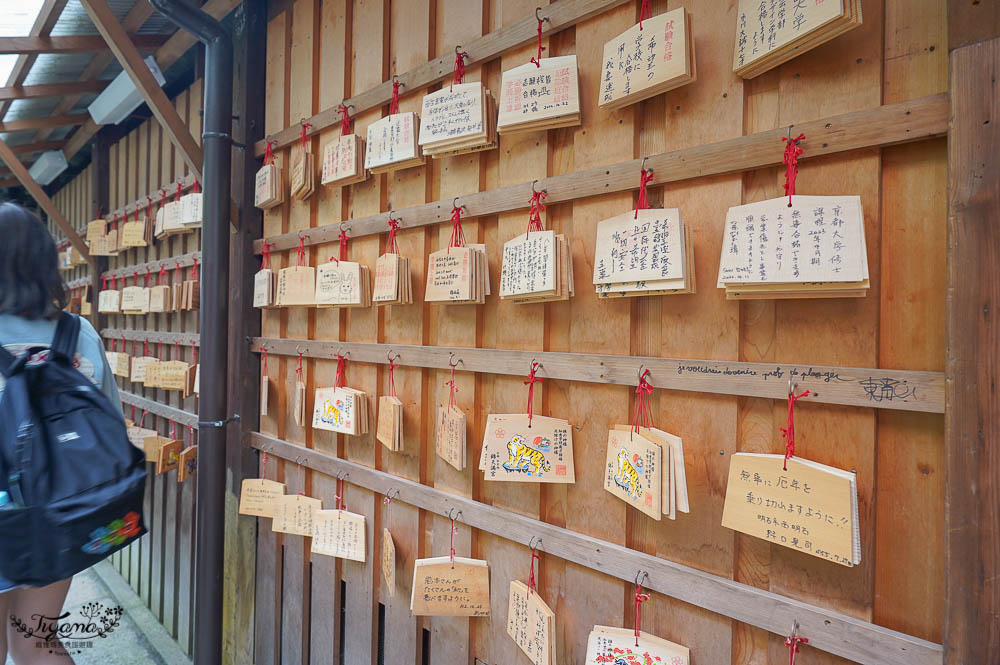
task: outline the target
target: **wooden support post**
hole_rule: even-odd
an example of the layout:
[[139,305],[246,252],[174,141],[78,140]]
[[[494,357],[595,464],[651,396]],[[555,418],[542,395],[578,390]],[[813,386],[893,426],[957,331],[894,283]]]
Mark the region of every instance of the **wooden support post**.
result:
[[6,143],[0,138],[0,157],[8,166],[20,182],[50,218],[54,220],[63,231],[73,246],[88,262],[93,263],[87,246],[84,241],[39,184],[32,178],[24,166]]
[[202,166],[202,150],[188,130],[186,124],[177,112],[149,70],[138,51],[131,42],[125,30],[119,22],[105,0],[81,0],[84,7],[119,62],[127,72],[153,113],[172,141],[178,148],[182,157],[195,174],[200,178]]
[[[262,214],[254,205],[254,181],[258,163],[249,150],[235,151],[232,168],[231,189],[240,221],[237,233],[232,236],[230,262],[230,297],[228,413],[240,413],[240,421],[227,429],[227,488],[225,508],[225,559],[222,662],[226,665],[239,665],[253,661],[257,550],[257,520],[240,517],[237,512],[242,479],[259,477],[257,453],[242,443],[245,433],[257,429],[259,421],[260,362],[249,346],[246,339],[260,333],[260,316],[252,306],[253,280],[258,261],[253,253],[253,241],[262,235]],[[264,134],[264,80],[260,73],[265,70],[266,0],[248,0],[238,8],[234,23],[234,140],[250,146]]]
[[1000,302],[1000,282],[996,277],[1000,264],[1000,230],[996,218],[1000,203],[1000,166],[995,158],[1000,146],[1000,110],[996,103],[996,73],[1000,64],[1000,37],[954,49],[950,54],[950,128],[948,146],[948,235],[947,348],[945,409],[945,508],[946,530],[943,640],[945,665],[992,663],[1000,649],[1000,577],[996,574],[1000,561],[1000,484],[1000,398],[995,387],[1000,380],[1000,324],[996,321]]

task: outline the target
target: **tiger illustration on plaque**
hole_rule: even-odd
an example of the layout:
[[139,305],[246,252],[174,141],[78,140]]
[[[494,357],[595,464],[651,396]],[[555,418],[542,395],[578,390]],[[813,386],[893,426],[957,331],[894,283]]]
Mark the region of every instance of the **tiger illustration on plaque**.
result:
[[615,484],[624,490],[631,498],[636,499],[640,498],[643,492],[640,482],[640,475],[642,471],[642,460],[638,454],[633,454],[631,462],[629,459],[629,454],[627,450],[623,448],[618,452],[617,461],[617,471],[614,476],[614,480]]
[[509,460],[502,465],[509,471],[515,471],[524,472],[532,475],[541,476],[543,472],[551,471],[551,464],[546,460],[545,455],[551,448],[551,443],[549,439],[539,436],[535,437],[533,443],[534,447],[529,446],[521,435],[516,435],[506,444],[509,455]]

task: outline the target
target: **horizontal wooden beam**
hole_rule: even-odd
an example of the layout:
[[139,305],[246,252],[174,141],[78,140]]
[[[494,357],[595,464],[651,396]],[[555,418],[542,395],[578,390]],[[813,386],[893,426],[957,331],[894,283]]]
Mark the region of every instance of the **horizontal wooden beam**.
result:
[[125,391],[119,390],[119,395],[122,403],[167,419],[180,425],[198,428],[198,415],[184,410],[169,406],[153,400]]
[[104,89],[109,82],[100,80],[89,81],[21,86],[0,87],[0,101],[19,99],[54,97],[72,94],[79,94],[95,92],[99,92]]
[[335,359],[337,354],[347,355],[350,361],[387,364],[390,352],[399,366],[447,369],[455,362],[458,370],[514,376],[527,376],[530,363],[536,359],[542,366],[538,373],[541,378],[636,386],[641,368],[650,371],[649,381],[656,388],[786,400],[791,382],[798,385],[797,390],[809,389],[810,395],[801,399],[799,405],[813,402],[901,410],[944,413],[944,376],[941,372],[826,366],[783,363],[760,363],[633,356],[508,350],[498,349],[304,340],[260,337],[251,340],[253,352],[263,348],[270,354],[327,359]]
[[[804,152],[800,161],[847,151],[888,146],[945,135],[948,124],[948,101],[946,93],[792,125],[790,131],[807,135],[801,143]],[[683,180],[781,165],[783,156],[782,139],[790,129],[783,128],[646,157],[646,167],[654,170],[654,185]],[[642,158],[539,180],[536,187],[547,192],[547,204],[638,188]],[[527,208],[532,194],[532,183],[525,183],[456,197],[470,218]],[[392,211],[403,229],[450,221],[453,198]],[[386,212],[346,221],[350,236],[355,237],[386,232],[390,212]],[[308,229],[307,246],[337,241],[340,229],[338,222]],[[299,232],[293,232],[256,241],[255,253],[261,253],[265,239],[278,250],[294,249],[299,243]]]
[[12,152],[19,155],[32,154],[45,151],[62,149],[66,146],[66,141],[62,140],[56,141],[45,141],[22,144],[14,146],[10,146]]
[[[625,3],[628,0],[563,0],[543,7],[520,20],[462,45],[463,51],[467,53],[466,66],[481,64],[498,58],[505,52],[531,42],[537,39],[537,15],[545,20],[542,29],[543,36],[554,34],[598,14]],[[450,52],[395,77],[402,85],[401,95],[417,91],[451,76],[453,72],[455,56]],[[392,97],[393,81],[386,81],[343,102],[346,106],[353,106],[350,112],[356,114],[388,104]],[[301,137],[301,125],[294,125],[257,142],[254,147],[256,157],[263,156],[268,140],[276,142],[278,149],[290,146]],[[312,136],[341,122],[339,109],[335,105],[305,120],[312,125],[306,136]]]
[[114,339],[130,341],[156,343],[172,345],[178,343],[183,346],[200,347],[200,334],[194,333],[183,333],[165,332],[153,330],[129,329],[113,329],[109,328],[101,330],[101,336],[106,339]]
[[0,122],[0,132],[10,132],[79,125],[84,123],[90,118],[90,114],[67,114],[62,115],[28,118],[24,118],[10,121]]
[[[546,553],[633,584],[638,570],[647,573],[646,588],[784,637],[797,622],[798,634],[809,639],[809,646],[867,665],[942,665],[942,649],[940,645],[843,614],[716,575],[476,501],[256,432],[248,434],[251,446],[288,461],[300,461],[302,465],[331,477],[343,476],[348,483],[382,495],[393,489],[394,500],[440,515],[461,511],[460,521],[468,526],[526,546],[532,538],[541,538]],[[494,580],[493,584],[506,584],[506,580]],[[332,501],[333,496],[315,497]]]
[[[100,35],[70,35],[68,36],[28,36],[0,37],[0,54],[34,55],[46,53],[75,53],[108,51],[108,46]],[[150,34],[130,34],[129,39],[137,49],[150,50],[158,48],[166,43],[168,39],[168,35]]]
[[132,277],[137,271],[140,275],[144,275],[147,269],[155,275],[163,266],[169,271],[175,270],[179,267],[184,268],[193,266],[195,260],[201,263],[202,255],[199,250],[178,256],[173,256],[144,263],[126,266],[104,272],[100,278],[115,279],[122,277]]
[[45,212],[61,229],[73,246],[88,263],[93,264],[93,259],[90,255],[88,246],[47,194],[30,175],[25,167],[4,141],[0,140],[0,160],[6,163],[21,184]]

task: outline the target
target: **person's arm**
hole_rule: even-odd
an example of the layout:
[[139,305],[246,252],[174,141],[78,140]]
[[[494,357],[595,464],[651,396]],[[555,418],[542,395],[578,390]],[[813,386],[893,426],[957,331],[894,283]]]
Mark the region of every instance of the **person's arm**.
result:
[[99,336],[87,319],[81,317],[81,326],[78,347],[79,352],[89,359],[94,366],[95,372],[95,379],[100,389],[108,398],[116,410],[124,417],[121,401],[116,383]]

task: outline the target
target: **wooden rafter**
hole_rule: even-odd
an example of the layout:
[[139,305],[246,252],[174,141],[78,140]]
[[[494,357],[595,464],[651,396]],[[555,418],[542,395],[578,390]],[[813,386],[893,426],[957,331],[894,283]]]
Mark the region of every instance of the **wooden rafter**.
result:
[[12,187],[20,185],[20,181],[15,178],[0,180],[0,188],[5,188]]
[[[195,43],[195,37],[182,30],[178,30],[155,54],[155,58],[161,69],[165,69],[171,65]],[[86,145],[100,127],[93,123],[86,123],[75,132],[66,148],[67,158],[70,158]],[[200,9],[214,18],[221,19],[227,15],[239,5],[241,0],[210,0]],[[127,29],[131,29],[129,23],[132,12],[121,23]],[[60,105],[57,111],[64,112],[73,107]],[[133,10],[143,5],[149,6],[146,0],[142,0]],[[100,59],[104,55],[99,55],[95,60]],[[42,133],[39,138],[48,134]]]
[[[88,35],[72,35],[68,36],[26,36],[0,37],[0,54],[35,55],[46,53],[65,53],[98,52],[108,50],[108,46],[100,36]],[[134,34],[126,36],[136,49],[155,49],[165,44],[168,38],[164,35],[139,35]]]
[[45,151],[63,149],[67,142],[62,139],[57,141],[46,141],[21,144],[14,146],[10,146],[12,151],[16,154],[21,155],[27,155]]
[[5,87],[0,88],[0,100],[6,101],[17,99],[56,97],[72,94],[82,94],[101,91],[107,86],[107,81],[92,80],[90,81]]
[[[44,36],[49,34],[60,16],[68,0],[46,0],[28,34],[34,36]],[[18,58],[6,82],[7,86],[18,86],[22,85],[35,61],[36,55],[25,55]],[[0,101],[0,120],[2,120],[10,106],[10,101]]]
[[70,115],[64,115],[30,118],[26,118],[4,122],[0,122],[0,132],[8,132],[47,128],[55,128],[63,126],[71,126],[83,124],[91,117],[87,114],[72,114]]
[[202,168],[202,149],[191,135],[186,125],[144,62],[139,52],[131,42],[125,30],[112,11],[105,0],[80,0],[100,33],[149,106],[152,112],[180,152],[182,157],[191,169],[200,177]]
[[[139,0],[122,20],[121,25],[127,32],[137,31],[153,13],[153,9],[147,0]],[[110,51],[96,54],[81,74],[79,81],[86,81],[95,80],[107,67],[114,57]],[[84,146],[96,130],[96,124],[94,130],[86,134],[86,139],[74,145],[74,141],[81,132],[85,132],[89,125],[85,125],[76,131],[66,149],[67,160],[71,158],[80,149]],[[53,115],[68,113],[80,101],[81,94],[74,94],[64,98],[53,111]],[[46,140],[53,129],[43,129],[36,135],[35,139],[41,141]],[[162,64],[158,57],[157,62]]]
[[86,244],[62,213],[41,187],[30,175],[25,167],[6,143],[0,138],[0,158],[4,161],[14,174],[16,178],[47,214],[63,231],[70,242],[88,262],[93,262]]

